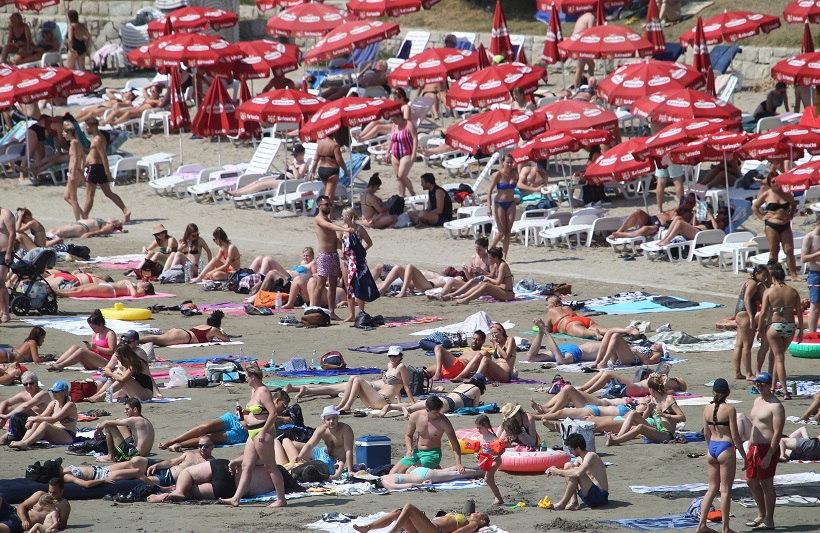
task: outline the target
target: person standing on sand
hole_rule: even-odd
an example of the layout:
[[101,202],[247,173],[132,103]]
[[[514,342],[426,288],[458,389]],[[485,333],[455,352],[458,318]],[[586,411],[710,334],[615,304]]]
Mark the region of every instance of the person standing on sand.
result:
[[331,221],[331,217],[333,206],[332,201],[328,196],[322,195],[316,199],[318,210],[313,223],[318,242],[318,252],[316,256],[317,276],[318,282],[315,286],[314,293],[311,297],[311,302],[317,303],[321,301],[320,296],[321,291],[328,287],[328,309],[331,320],[342,321],[335,313],[336,297],[336,289],[342,274],[337,249],[338,240],[337,232],[341,228]]
[[14,257],[15,239],[16,234],[14,217],[11,211],[5,208],[0,207],[0,280],[4,280],[0,285],[0,323],[5,323],[10,320],[9,309],[9,295],[8,288],[5,283],[8,276],[8,270],[12,263]]
[[66,171],[67,176],[65,193],[63,198],[72,208],[75,221],[87,218],[86,214],[80,207],[78,199],[78,190],[80,183],[83,179],[83,167],[84,149],[78,137],[73,123],[66,121],[63,125],[63,135],[69,144],[69,158],[68,167]]
[[[590,77],[594,75],[595,65],[593,60],[579,58],[576,61],[576,72],[574,78],[574,83],[573,88],[577,90],[582,85],[582,81],[587,70]],[[594,12],[587,12],[577,18],[573,31],[573,36],[585,30],[597,26],[596,16]]]
[[583,436],[577,433],[573,433],[564,440],[565,445],[576,459],[565,464],[563,470],[553,466],[545,471],[548,476],[556,475],[566,478],[566,490],[560,501],[554,504],[553,508],[557,510],[577,510],[579,506],[578,497],[589,507],[596,508],[608,504],[608,482],[606,468],[603,462],[597,454],[586,450],[586,442]]
[[747,483],[751,491],[758,509],[758,517],[749,521],[744,525],[760,530],[774,530],[775,491],[773,481],[780,453],[780,441],[782,437],[786,417],[784,407],[773,393],[773,377],[767,372],[761,372],[756,376],[755,385],[760,395],[754,402],[749,416],[752,426],[749,440],[750,446],[747,454],[746,469]]
[[[461,461],[461,448],[453,427],[448,418],[440,412],[443,406],[443,400],[436,396],[429,396],[425,402],[425,410],[413,413],[410,417],[405,435],[406,455],[394,465],[390,472],[392,474],[403,474],[416,465],[434,469],[439,468],[442,454],[442,438],[446,433],[455,455],[455,470],[461,474],[464,470]],[[413,447],[413,440],[416,433],[418,433],[418,439],[417,446]]]
[[815,226],[812,231],[805,235],[803,239],[801,253],[801,262],[808,267],[807,285],[809,294],[810,306],[807,328],[808,332],[816,332],[820,314],[820,216],[815,221]]
[[106,197],[122,210],[124,217],[124,222],[129,222],[131,218],[131,212],[127,209],[119,195],[113,192],[110,185],[114,180],[111,175],[107,155],[108,139],[99,129],[99,120],[93,117],[86,120],[87,131],[92,137],[91,143],[85,163],[86,199],[83,211],[87,217],[92,209],[97,186],[101,189]]

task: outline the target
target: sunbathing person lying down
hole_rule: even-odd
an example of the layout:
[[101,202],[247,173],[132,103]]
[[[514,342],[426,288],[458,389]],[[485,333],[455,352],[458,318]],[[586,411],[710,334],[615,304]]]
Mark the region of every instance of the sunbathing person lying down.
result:
[[100,235],[107,235],[112,234],[117,231],[124,232],[123,227],[123,222],[115,218],[110,218],[106,220],[99,218],[86,218],[52,229],[49,233],[61,238],[87,238]]
[[559,296],[552,296],[547,299],[546,308],[545,326],[554,334],[559,333],[575,337],[602,340],[604,335],[608,331],[622,333],[637,334],[638,330],[634,328],[608,328],[597,323],[588,317],[581,317],[576,314],[572,307],[563,305]]
[[138,298],[155,294],[154,286],[149,281],[137,281],[121,280],[116,282],[106,283],[101,282],[79,286],[67,289],[59,289],[55,290],[56,295],[64,297],[109,298],[127,297],[128,296]]
[[217,341],[230,342],[230,338],[221,330],[221,323],[225,313],[216,309],[206,321],[206,324],[196,326],[188,330],[177,328],[173,328],[166,332],[159,335],[142,335],[140,340],[144,343],[152,343],[156,346],[164,347],[166,346],[190,344],[202,344]]

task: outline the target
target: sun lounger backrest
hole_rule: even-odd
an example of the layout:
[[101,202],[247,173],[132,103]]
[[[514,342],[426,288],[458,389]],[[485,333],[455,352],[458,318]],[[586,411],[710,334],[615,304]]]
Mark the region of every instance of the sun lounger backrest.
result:
[[713,70],[716,73],[723,73],[730,68],[733,59],[737,54],[742,52],[742,48],[735,46],[717,45],[712,48],[709,54]]
[[258,146],[246,170],[246,173],[261,174],[266,174],[273,162],[282,144],[282,140],[270,137],[264,137]]
[[461,50],[475,50],[475,44],[476,34],[472,32],[451,32],[457,38],[456,47]]

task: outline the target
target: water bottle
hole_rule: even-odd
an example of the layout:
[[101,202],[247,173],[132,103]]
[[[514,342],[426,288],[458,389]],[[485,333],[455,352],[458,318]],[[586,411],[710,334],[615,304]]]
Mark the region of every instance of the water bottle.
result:
[[240,348],[239,357],[240,355],[240,362],[244,362],[244,357],[245,359],[243,348]]
[[113,403],[113,390],[112,392],[113,381],[111,377],[108,377],[106,381],[105,403]]
[[280,309],[283,305],[282,300],[282,295],[281,291],[277,291],[276,296],[275,303],[275,307],[276,309]]
[[269,364],[269,368],[271,372],[273,372],[276,365],[275,352],[275,350],[272,350],[270,359]]
[[205,267],[205,263],[203,258],[201,256],[198,263],[198,268],[197,275],[201,275]]
[[316,363],[316,351],[317,350],[313,349],[312,356],[311,364],[311,368],[317,368]]
[[240,404],[238,400],[236,402],[236,412],[237,416],[240,421],[244,420],[244,414]]
[[185,284],[189,283],[192,277],[192,273],[194,266],[192,262],[188,261],[185,263],[184,270],[184,274]]

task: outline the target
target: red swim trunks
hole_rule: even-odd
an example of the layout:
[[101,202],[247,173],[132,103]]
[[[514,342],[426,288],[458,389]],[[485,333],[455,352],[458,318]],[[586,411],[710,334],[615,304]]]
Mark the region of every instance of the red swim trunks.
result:
[[747,463],[746,474],[748,479],[769,479],[775,476],[776,470],[780,455],[779,449],[772,456],[769,464],[767,468],[762,468],[761,464],[765,456],[771,448],[771,444],[751,444],[747,456]]
[[447,368],[442,368],[441,376],[446,379],[452,379],[456,377],[462,373],[465,367],[464,363],[459,359],[455,358],[453,365]]

